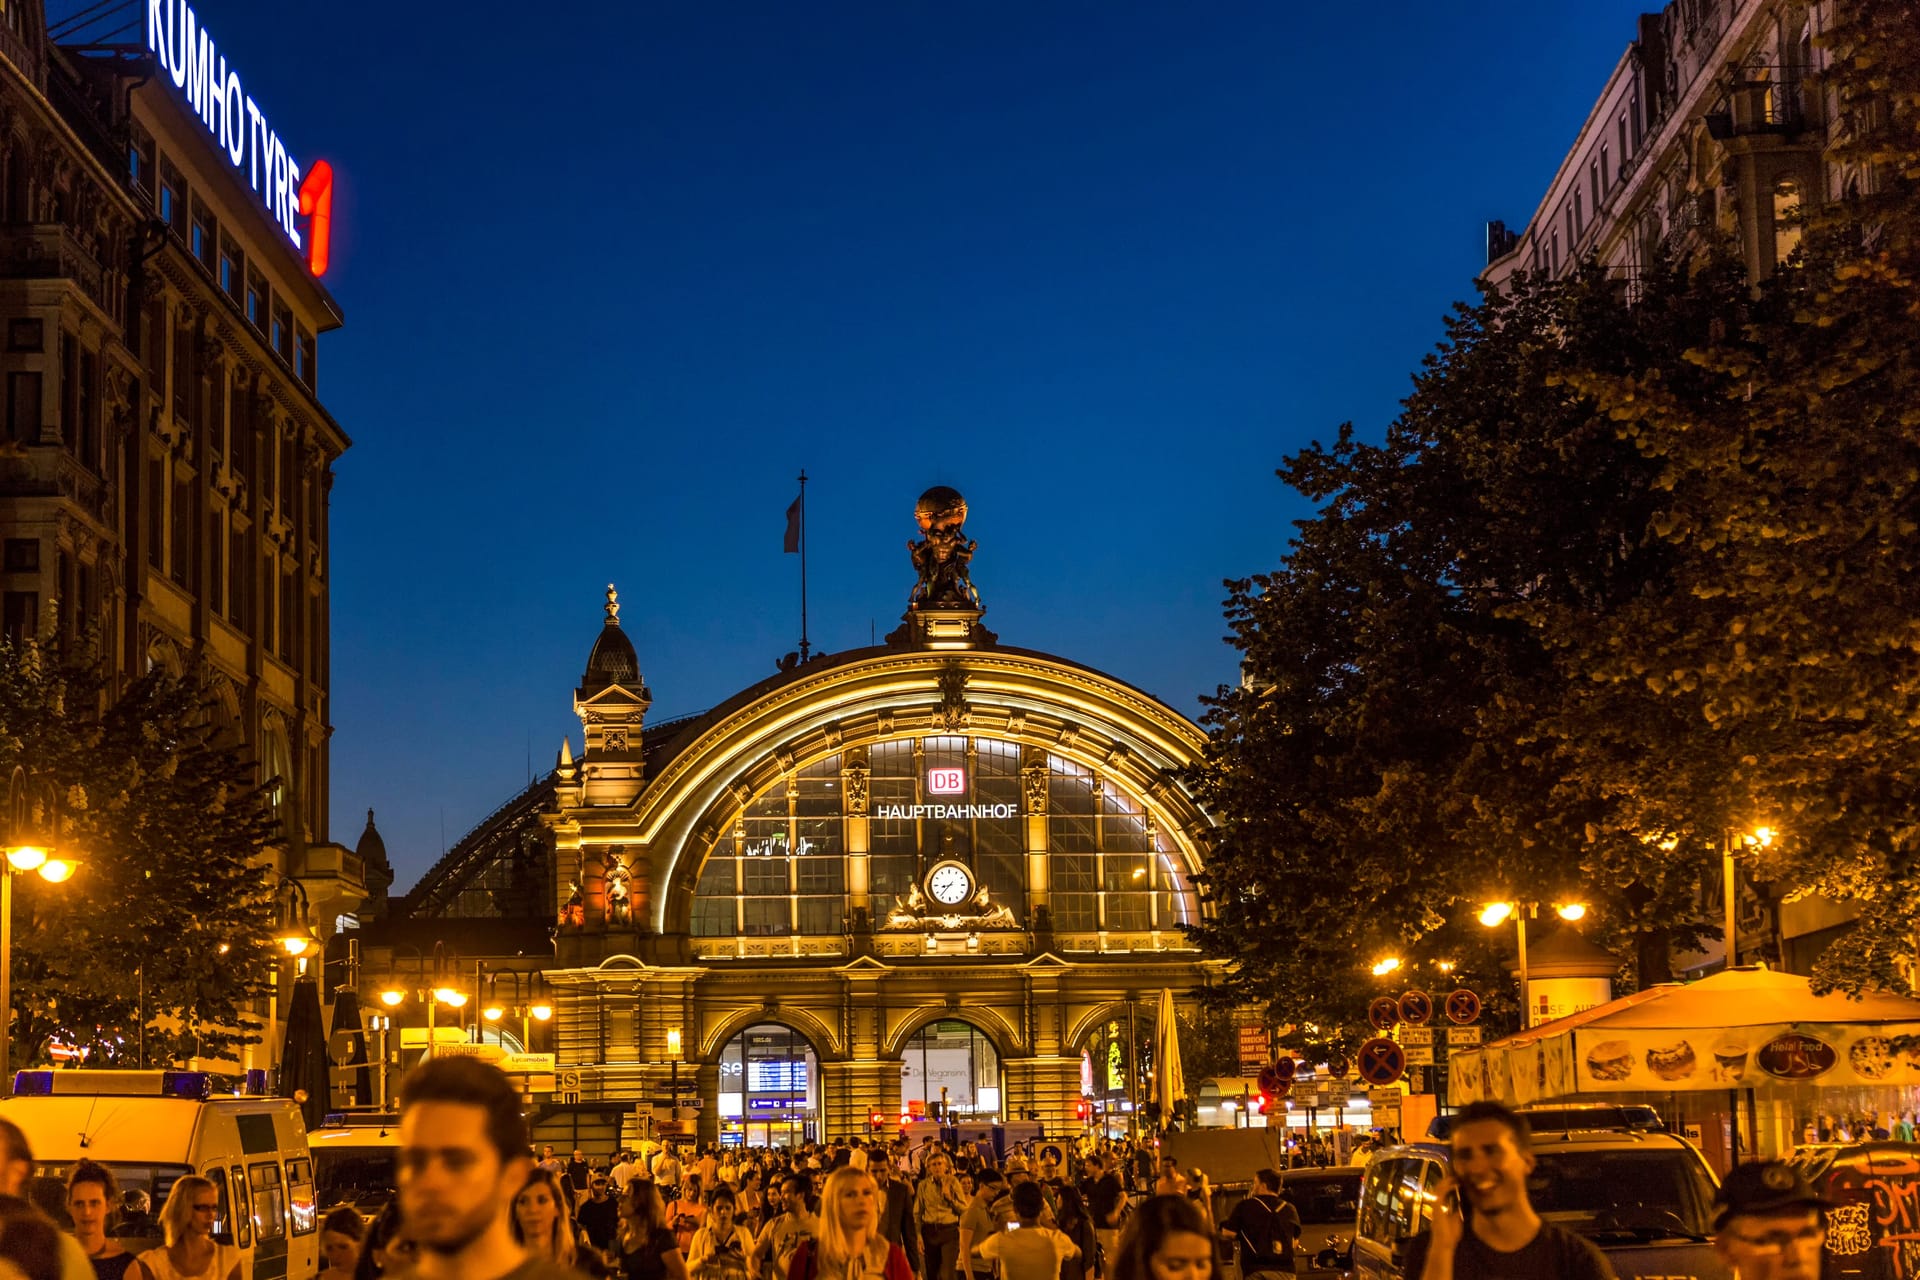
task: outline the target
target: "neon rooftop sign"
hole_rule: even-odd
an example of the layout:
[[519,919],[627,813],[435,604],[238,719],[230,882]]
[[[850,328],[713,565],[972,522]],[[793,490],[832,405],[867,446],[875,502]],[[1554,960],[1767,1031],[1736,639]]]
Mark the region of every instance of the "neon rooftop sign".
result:
[[[329,261],[332,213],[332,170],[328,162],[318,161],[304,174],[253,98],[244,91],[238,69],[231,66],[186,0],[146,0],[147,45],[165,74],[296,249],[303,252],[315,277],[325,273]],[[307,219],[307,234],[303,237],[299,220]]]

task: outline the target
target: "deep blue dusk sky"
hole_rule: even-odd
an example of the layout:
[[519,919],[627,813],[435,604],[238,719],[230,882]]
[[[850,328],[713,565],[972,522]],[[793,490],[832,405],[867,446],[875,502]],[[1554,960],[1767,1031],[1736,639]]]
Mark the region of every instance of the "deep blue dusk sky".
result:
[[348,324],[320,341],[320,395],[354,440],[333,488],[333,837],[352,845],[373,806],[404,888],[485,812],[507,799],[579,729],[569,699],[600,624],[603,586],[617,582],[659,718],[703,709],[767,675],[798,638],[797,563],[779,544],[797,472],[808,470],[812,638],[829,651],[859,646],[895,625],[913,579],[904,549],[918,492],[947,482],[970,499],[975,580],[1003,642],[1061,653],[1140,686],[1186,712],[1235,669],[1220,613],[1221,579],[1274,566],[1301,506],[1272,473],[1285,454],[1348,419],[1376,437],[1483,260],[1483,221],[1525,222],[1632,33],[1637,5],[1618,0],[1367,5],[1028,3],[426,2],[195,0],[194,7],[298,157],[333,161],[341,188],[332,286]]

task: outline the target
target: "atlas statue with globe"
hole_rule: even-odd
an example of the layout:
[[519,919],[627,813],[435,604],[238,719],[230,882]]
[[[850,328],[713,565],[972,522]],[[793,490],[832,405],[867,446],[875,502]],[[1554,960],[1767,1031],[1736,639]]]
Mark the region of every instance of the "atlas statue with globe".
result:
[[968,509],[963,495],[948,486],[934,486],[921,495],[913,512],[923,538],[907,544],[918,578],[909,602],[909,609],[980,609],[979,596],[970,581],[969,564],[977,544],[964,536],[963,528]]

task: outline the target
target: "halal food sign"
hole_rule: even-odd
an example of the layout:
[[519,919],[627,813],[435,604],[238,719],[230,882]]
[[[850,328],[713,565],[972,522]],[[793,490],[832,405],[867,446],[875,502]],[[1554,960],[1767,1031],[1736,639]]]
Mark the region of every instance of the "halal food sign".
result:
[[[231,66],[186,0],[146,0],[146,39],[161,71],[183,98],[295,248],[304,251],[314,276],[325,274],[329,259],[332,209],[332,169],[326,161],[316,162],[305,174],[253,98],[245,92],[237,67]],[[300,221],[304,218],[307,226],[303,237]]]

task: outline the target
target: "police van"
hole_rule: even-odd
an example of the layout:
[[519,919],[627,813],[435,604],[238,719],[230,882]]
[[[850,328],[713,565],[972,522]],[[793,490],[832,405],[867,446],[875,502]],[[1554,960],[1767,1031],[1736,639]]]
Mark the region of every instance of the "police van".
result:
[[0,1115],[22,1128],[34,1156],[36,1177],[65,1180],[80,1159],[93,1160],[113,1171],[122,1189],[140,1189],[150,1195],[153,1219],[128,1233],[109,1227],[134,1252],[160,1243],[160,1211],[175,1180],[192,1172],[210,1179],[220,1197],[215,1237],[240,1251],[242,1280],[273,1280],[311,1276],[317,1268],[318,1217],[311,1156],[303,1119],[295,1101],[236,1091],[230,1080],[210,1073],[166,1070],[27,1070],[15,1075],[14,1096],[0,1101]]

